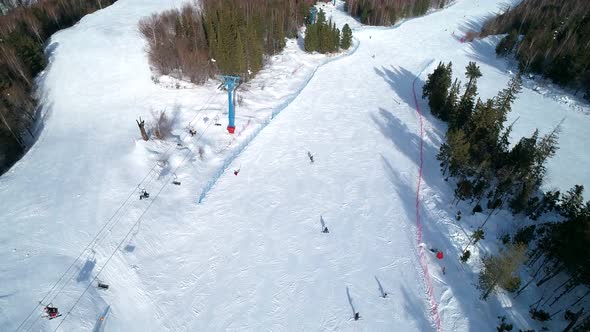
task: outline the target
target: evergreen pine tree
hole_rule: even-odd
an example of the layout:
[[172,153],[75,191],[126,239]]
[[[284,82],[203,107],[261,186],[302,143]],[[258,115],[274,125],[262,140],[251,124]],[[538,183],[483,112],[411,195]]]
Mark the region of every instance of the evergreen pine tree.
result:
[[518,32],[515,30],[513,30],[501,40],[496,47],[496,54],[503,56],[510,54],[514,48],[517,42],[518,36]]
[[318,26],[318,39],[319,43],[318,47],[318,51],[323,54],[329,52],[329,48],[330,28],[325,22],[318,19],[318,23],[315,24]]
[[475,62],[470,62],[466,69],[465,75],[469,80],[466,86],[464,94],[459,103],[457,110],[453,115],[454,115],[451,119],[451,127],[456,128],[463,128],[466,123],[468,122],[472,112],[475,105],[475,99],[477,95],[477,79],[482,76],[481,72],[479,68]]
[[256,25],[255,21],[249,23],[246,28],[247,42],[246,40],[247,52],[247,59],[248,57],[247,69],[254,73],[258,72],[263,66],[263,47],[261,44],[261,40],[256,29]]
[[326,23],[326,19],[325,12],[324,13],[323,9],[320,9],[317,14],[316,24],[322,24]]
[[561,120],[559,124],[549,133],[543,136],[539,141],[537,145],[537,157],[536,163],[539,165],[543,165],[546,161],[548,159],[554,156],[558,149],[558,143],[559,135],[561,131],[561,126],[564,120]]
[[318,31],[318,27],[317,23],[312,25],[307,25],[304,41],[304,46],[306,51],[312,53],[310,52],[318,51],[319,49]]
[[273,42],[273,46],[271,54],[275,54],[279,52],[283,49],[286,44],[285,38],[285,27],[284,16],[279,13],[277,13],[273,23],[273,32],[272,36]]
[[336,27],[335,23],[333,23],[332,30],[333,37],[332,40],[332,52],[334,52],[338,51],[340,43],[340,32],[338,28]]
[[583,198],[584,186],[580,185],[575,185],[572,189],[568,190],[561,198],[559,207],[561,214],[567,218],[574,218],[580,214],[584,207],[583,202]]
[[466,174],[466,170],[469,164],[469,155],[470,143],[467,138],[464,132],[460,129],[455,129],[447,131],[447,143],[449,151],[449,171],[452,176],[462,175]]
[[478,100],[471,118],[466,126],[467,133],[469,140],[471,143],[471,153],[470,153],[472,162],[477,164],[485,160],[490,160],[497,155],[499,137],[500,133],[500,129],[497,123],[497,114],[491,99],[484,103]]
[[442,120],[448,122],[449,120],[457,110],[459,99],[460,86],[460,82],[456,78],[450,89],[446,100],[440,112],[439,117]]
[[518,143],[514,146],[510,152],[509,159],[510,157],[509,163],[514,169],[516,174],[521,175],[527,174],[530,170],[535,161],[536,155],[536,146],[539,134],[538,130],[535,130],[531,137],[524,137],[520,139]]
[[498,96],[494,98],[494,105],[498,114],[498,119],[497,123],[502,127],[498,128],[501,130],[503,129],[503,123],[506,121],[507,115],[511,110],[511,106],[519,92],[522,90],[522,81],[521,76],[518,74],[511,78],[507,87],[499,92]]
[[482,76],[482,74],[479,68],[475,62],[469,62],[468,66],[466,67],[466,71],[465,75],[469,80],[466,86],[466,90],[464,95],[462,99],[465,99],[472,92],[475,96],[476,90],[473,90],[473,88],[476,84],[478,78]]
[[203,17],[206,37],[208,45],[209,51],[209,57],[216,60],[217,54],[216,54],[218,46],[217,37],[217,32],[214,27],[212,18],[208,15],[204,15]]
[[350,48],[352,41],[352,31],[348,24],[345,24],[342,30],[342,36],[341,40],[340,45],[341,48],[346,50]]
[[452,62],[445,66],[441,61],[432,74],[428,74],[428,78],[423,88],[423,99],[428,97],[430,109],[434,116],[440,117],[442,109],[443,109],[447,101],[450,85],[451,87],[452,67]]
[[242,40],[241,33],[238,29],[235,34],[236,36],[235,42],[235,47],[231,53],[232,59],[232,70],[229,72],[233,75],[240,75],[246,71],[246,59],[244,55],[244,50],[245,46]]

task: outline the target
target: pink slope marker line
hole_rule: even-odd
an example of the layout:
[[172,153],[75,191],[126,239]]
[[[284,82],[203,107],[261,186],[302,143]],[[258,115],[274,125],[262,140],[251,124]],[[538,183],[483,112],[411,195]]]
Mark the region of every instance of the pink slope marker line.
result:
[[438,308],[438,304],[435,297],[430,275],[429,272],[427,258],[423,246],[419,245],[422,243],[422,235],[423,231],[420,213],[420,190],[422,181],[423,173],[424,151],[423,153],[424,137],[424,132],[423,119],[421,110],[416,93],[415,84],[418,79],[420,74],[418,74],[412,84],[413,97],[419,119],[420,127],[420,157],[418,181],[416,193],[416,214],[417,236],[418,247],[420,263],[424,274],[425,283],[427,288],[427,292],[430,300],[431,308],[431,314],[436,326],[437,331],[441,332],[441,322]]

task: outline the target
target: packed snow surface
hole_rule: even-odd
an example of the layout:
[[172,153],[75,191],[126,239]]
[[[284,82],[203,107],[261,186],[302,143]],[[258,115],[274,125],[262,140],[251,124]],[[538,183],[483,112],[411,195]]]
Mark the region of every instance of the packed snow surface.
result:
[[[508,66],[494,57],[493,46],[482,41],[467,45],[458,41],[467,28],[499,10],[504,0],[458,0],[453,6],[390,28],[362,27],[343,13],[341,0],[336,7],[323,5],[340,27],[347,21],[355,30],[355,46],[348,53],[330,57],[304,54],[297,41],[291,40],[284,52],[269,59],[267,67],[238,91],[236,135],[225,132],[227,97],[214,80],[201,88],[183,84],[176,90],[168,77],[154,84],[137,24],[138,19],[182,4],[172,0],[120,0],[113,5],[84,18],[78,25],[55,34],[48,46],[50,64],[38,81],[45,114],[42,135],[28,154],[0,179],[0,330],[67,331],[215,331],[307,330],[420,331],[437,330],[437,314],[443,331],[492,331],[500,314],[505,314],[521,328],[538,327],[529,321],[526,306],[501,295],[486,303],[479,300],[475,279],[456,258],[466,241],[466,226],[453,221],[452,186],[442,180],[435,156],[444,137],[444,125],[429,115],[425,101],[418,100],[424,111],[423,138],[413,96],[439,61],[452,61],[458,77],[469,61],[477,60],[484,75],[479,85],[482,96],[491,97],[509,81]],[[525,87],[511,117],[519,117],[513,139],[531,132],[535,126],[546,132],[565,116],[560,151],[550,164],[550,185],[566,189],[574,183],[589,184],[588,163],[580,146],[590,121],[587,115]],[[152,120],[151,112],[165,110],[175,123],[173,136],[164,141],[141,141],[135,119]],[[416,204],[422,138],[424,159],[423,178],[418,198],[425,245],[421,250],[417,239]],[[41,318],[42,306],[50,302],[59,307],[63,316],[50,321]],[[445,250],[446,258],[438,261],[427,249],[435,247]],[[417,254],[424,249],[428,272],[422,267]],[[98,280],[111,285],[107,291],[95,288]],[[138,200],[142,188],[150,193],[150,198]],[[427,291],[430,282],[434,291],[431,299]],[[198,132],[188,136],[190,126]],[[324,224],[330,233],[320,232]]]

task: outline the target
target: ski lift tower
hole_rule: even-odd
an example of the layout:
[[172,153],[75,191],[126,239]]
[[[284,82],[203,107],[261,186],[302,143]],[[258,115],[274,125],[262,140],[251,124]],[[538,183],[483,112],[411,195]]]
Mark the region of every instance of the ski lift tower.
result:
[[310,9],[311,25],[315,24],[316,21],[317,9],[315,6],[312,6]]
[[233,94],[237,86],[240,79],[238,76],[221,75],[224,81],[223,84],[226,88],[228,93],[228,106],[229,108],[228,113],[229,123],[228,121],[227,131],[232,135],[235,131],[235,108],[233,100]]

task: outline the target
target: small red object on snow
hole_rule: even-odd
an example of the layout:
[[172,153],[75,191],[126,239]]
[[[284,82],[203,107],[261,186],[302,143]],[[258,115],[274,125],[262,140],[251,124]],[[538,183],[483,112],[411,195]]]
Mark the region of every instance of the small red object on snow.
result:
[[438,251],[436,255],[436,257],[440,260],[441,258],[442,260],[444,256],[443,255],[442,251]]
[[232,127],[228,126],[227,129],[228,133],[233,134],[234,134],[235,130],[235,127]]

